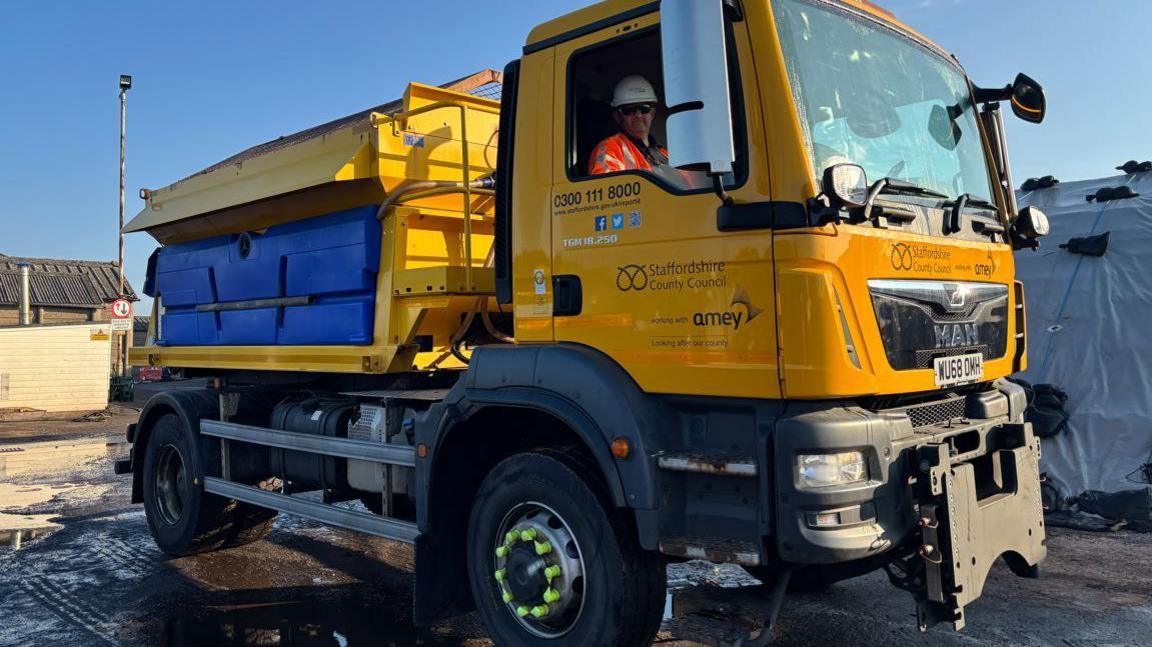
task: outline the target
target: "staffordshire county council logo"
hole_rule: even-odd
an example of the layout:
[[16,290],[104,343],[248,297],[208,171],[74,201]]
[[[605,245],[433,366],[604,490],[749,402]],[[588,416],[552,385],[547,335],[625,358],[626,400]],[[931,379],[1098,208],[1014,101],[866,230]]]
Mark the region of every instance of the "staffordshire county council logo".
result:
[[894,243],[890,255],[890,261],[893,269],[907,271],[913,269],[913,256],[911,248],[905,243]]
[[618,267],[618,273],[616,279],[616,285],[619,290],[624,292],[631,291],[642,291],[646,289],[648,285],[648,276],[643,266],[634,264]]

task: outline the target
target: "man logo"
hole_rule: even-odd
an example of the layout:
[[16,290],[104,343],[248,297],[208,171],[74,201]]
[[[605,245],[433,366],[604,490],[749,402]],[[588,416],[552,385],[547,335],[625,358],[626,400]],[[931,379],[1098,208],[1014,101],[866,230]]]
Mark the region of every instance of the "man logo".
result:
[[935,348],[940,349],[954,348],[965,346],[975,346],[979,344],[979,332],[975,322],[964,322],[952,324],[937,324],[933,325],[935,336]]
[[618,267],[618,273],[616,279],[616,284],[619,290],[624,292],[631,291],[642,291],[646,289],[648,285],[648,276],[643,266],[634,264]]
[[944,284],[944,289],[947,300],[947,310],[961,310],[965,308],[967,291],[961,286],[954,284]]
[[913,256],[911,248],[906,243],[894,243],[890,255],[890,261],[893,269],[898,270],[907,271],[913,269]]

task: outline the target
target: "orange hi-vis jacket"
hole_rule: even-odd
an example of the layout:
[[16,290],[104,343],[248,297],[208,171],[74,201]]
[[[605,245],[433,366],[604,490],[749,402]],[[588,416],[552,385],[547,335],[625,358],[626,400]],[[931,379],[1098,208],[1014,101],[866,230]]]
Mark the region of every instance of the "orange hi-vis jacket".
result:
[[[597,175],[628,170],[639,170],[652,171],[652,165],[643,151],[625,133],[619,133],[601,141],[592,152],[588,164],[588,171],[590,175]],[[666,162],[668,154],[665,148],[656,146],[656,149],[660,151]]]

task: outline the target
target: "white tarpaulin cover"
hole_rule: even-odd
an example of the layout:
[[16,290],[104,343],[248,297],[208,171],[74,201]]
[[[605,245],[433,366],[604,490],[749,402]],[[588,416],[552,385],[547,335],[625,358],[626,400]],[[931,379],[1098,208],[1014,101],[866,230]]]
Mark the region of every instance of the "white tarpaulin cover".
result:
[[[1054,437],[1043,440],[1043,468],[1064,496],[1074,496],[1088,489],[1112,492],[1142,488],[1137,472],[1152,453],[1152,171],[1085,181],[1069,182],[1019,195],[1020,206],[1033,205],[1047,213],[1052,229],[1037,252],[1025,250],[1016,253],[1017,277],[1024,281],[1028,318],[1028,369],[1021,377],[1033,383],[1052,383],[1068,392],[1069,427]],[[1072,253],[1059,247],[1071,238],[1100,234],[1111,231],[1107,252],[1101,258]],[[1141,196],[1099,203],[1085,201],[1101,188],[1127,185]]]

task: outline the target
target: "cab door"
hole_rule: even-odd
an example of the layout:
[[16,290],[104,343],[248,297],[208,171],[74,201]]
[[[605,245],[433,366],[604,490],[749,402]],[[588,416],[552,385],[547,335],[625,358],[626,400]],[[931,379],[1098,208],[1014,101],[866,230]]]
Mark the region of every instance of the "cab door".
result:
[[[685,177],[679,187],[650,172],[631,170],[596,176],[588,174],[588,157],[598,141],[619,131],[609,105],[615,83],[624,76],[640,73],[655,86],[657,97],[663,96],[658,13],[652,12],[555,45],[553,179],[551,199],[553,324],[556,341],[590,345],[617,360],[647,392],[771,398],[779,397],[772,260],[772,232],[769,227],[722,232],[717,221],[721,202],[705,177]],[[730,23],[728,33],[729,69],[738,156],[735,172],[725,179],[727,190],[737,203],[768,205],[767,157],[746,23]],[[664,146],[663,112],[658,106],[651,135]]]

